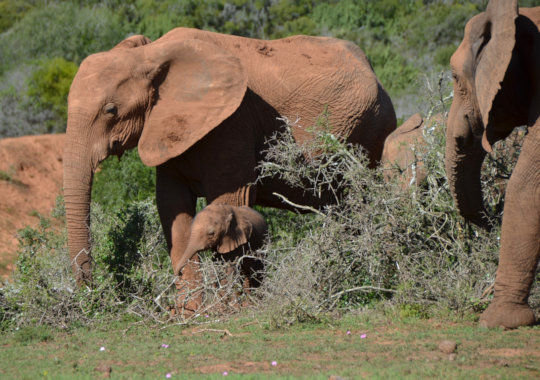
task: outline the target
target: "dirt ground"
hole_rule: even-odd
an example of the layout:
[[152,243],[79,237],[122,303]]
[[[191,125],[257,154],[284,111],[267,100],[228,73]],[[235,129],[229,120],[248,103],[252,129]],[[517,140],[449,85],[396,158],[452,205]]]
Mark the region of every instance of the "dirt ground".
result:
[[16,234],[19,229],[37,224],[39,220],[38,213],[47,216],[54,207],[56,198],[60,193],[62,185],[62,156],[65,134],[28,136],[14,138],[0,139],[0,275],[3,279],[7,278],[13,269],[13,264],[16,258],[17,242]]

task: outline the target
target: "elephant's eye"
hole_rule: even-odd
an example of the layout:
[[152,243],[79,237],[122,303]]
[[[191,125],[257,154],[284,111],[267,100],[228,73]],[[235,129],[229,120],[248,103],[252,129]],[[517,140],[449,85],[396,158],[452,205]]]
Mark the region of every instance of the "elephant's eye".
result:
[[110,114],[116,116],[118,112],[118,110],[115,104],[111,103],[109,103],[105,105],[104,110],[105,113]]

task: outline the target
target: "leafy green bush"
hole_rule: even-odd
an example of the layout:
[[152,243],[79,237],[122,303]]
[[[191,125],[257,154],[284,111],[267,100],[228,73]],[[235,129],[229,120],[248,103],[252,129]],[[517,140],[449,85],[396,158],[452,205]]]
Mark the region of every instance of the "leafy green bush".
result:
[[125,152],[120,161],[115,157],[111,157],[104,161],[95,176],[92,191],[92,198],[94,202],[99,203],[103,208],[116,210],[125,209],[132,203],[150,198],[154,199],[155,189],[155,168],[147,167],[141,162],[136,149]]
[[[19,233],[20,249],[12,281],[0,288],[0,314],[2,322],[20,326],[48,324],[65,328],[73,324],[87,324],[117,318],[126,313],[145,318],[168,318],[167,307],[174,303],[174,281],[155,206],[148,202],[140,202],[132,205],[122,213],[104,213],[100,205],[94,205],[92,215],[92,234],[94,241],[93,269],[94,277],[93,287],[78,288],[75,283],[66,246],[67,241],[65,230],[58,231],[49,220],[42,218],[38,228],[26,228]],[[56,215],[60,219],[53,224],[63,221],[63,215]],[[62,210],[61,204],[58,211]]]
[[[164,237],[159,220],[156,208],[151,200],[130,203],[127,208],[114,212],[107,211],[98,204],[93,204],[92,221],[93,257],[95,266],[94,273],[97,283],[104,281],[113,281],[116,297],[129,303],[142,301],[146,306],[151,306],[156,296],[167,288],[160,288],[164,285],[170,286],[173,277]],[[141,308],[142,306],[133,304],[132,307]],[[139,295],[140,300],[132,298]]]
[[9,0],[0,1],[0,33],[1,33],[8,29],[17,21],[24,17],[25,13],[30,10],[34,1]]
[[[322,1],[308,0],[210,0],[202,2],[195,0],[164,0],[159,2],[151,0],[75,0],[68,2],[13,1],[0,2],[10,10],[16,9],[22,11],[8,21],[15,23],[0,35],[0,73],[15,69],[37,58],[61,58],[77,64],[89,54],[108,49],[130,34],[142,33],[154,40],[175,27],[185,26],[257,38],[278,38],[296,34],[325,35],[348,39],[356,43],[366,52],[379,78],[397,105],[398,117],[408,116],[413,111],[410,106],[420,97],[416,90],[420,73],[430,75],[448,69],[448,60],[461,39],[466,21],[472,16],[485,8],[486,1],[440,0],[421,1],[413,0],[402,1],[394,0],[367,1],[361,0]],[[0,95],[0,101],[7,110],[2,112],[11,120],[28,118],[36,121],[54,119],[57,111],[51,108],[30,109],[31,117],[19,113],[21,98]],[[26,122],[15,128],[0,117],[0,130],[5,130],[4,135],[20,135],[19,129],[39,130],[37,126],[28,127]],[[532,6],[535,0],[521,0],[521,6]]]
[[[262,176],[279,176],[293,186],[301,186],[314,195],[327,193],[338,194],[333,205],[320,210],[312,219],[300,221],[290,230],[309,229],[300,240],[290,235],[283,236],[278,246],[267,246],[268,277],[260,290],[260,307],[269,311],[276,325],[287,324],[339,308],[356,308],[384,298],[400,305],[418,305],[425,311],[428,306],[463,311],[471,309],[478,311],[486,306],[489,299],[486,294],[494,280],[500,232],[497,228],[489,233],[468,224],[458,215],[447,184],[444,170],[445,124],[434,120],[432,128],[423,131],[428,146],[417,151],[427,169],[428,175],[426,186],[403,190],[396,183],[384,181],[383,169],[367,170],[365,158],[358,149],[341,143],[324,128],[315,132],[315,144],[296,145],[289,131],[276,135],[260,168]],[[492,219],[500,221],[504,192],[501,180],[506,179],[516,161],[522,139],[517,136],[499,144],[500,153],[485,162],[483,173],[484,193]],[[540,287],[537,282],[533,291],[536,302]],[[338,187],[347,189],[341,196]]]
[[77,71],[78,67],[75,63],[67,61],[62,58],[55,58],[42,61],[37,70],[32,73],[28,83],[28,95],[31,101],[34,101],[37,106],[42,109],[49,109],[53,111],[59,120],[55,124],[51,120],[48,130],[55,132],[64,132],[67,119],[67,98],[72,81]]

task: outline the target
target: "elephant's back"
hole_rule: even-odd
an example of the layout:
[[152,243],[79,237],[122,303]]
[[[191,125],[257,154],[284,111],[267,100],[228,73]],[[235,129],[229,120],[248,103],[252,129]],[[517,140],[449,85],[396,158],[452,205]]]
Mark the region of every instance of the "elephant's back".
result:
[[248,86],[276,109],[279,114],[293,121],[298,120],[298,125],[303,128],[293,128],[293,133],[296,140],[302,142],[310,139],[312,135],[307,130],[314,125],[323,112],[327,112],[329,124],[334,134],[345,138],[349,141],[360,144],[367,150],[372,162],[379,161],[385,137],[395,129],[396,124],[393,106],[388,95],[379,82],[368,60],[362,50],[352,43],[337,39],[321,37],[295,36],[284,39],[271,41],[252,40],[241,48],[243,54],[238,54],[248,73]]
[[161,39],[198,39],[218,45],[240,59],[248,74],[248,87],[270,105],[281,115],[293,120],[298,120],[298,124],[304,128],[293,128],[293,133],[298,142],[311,138],[306,129],[316,124],[318,118],[326,109],[333,133],[365,147],[368,152],[374,151],[373,159],[379,160],[384,139],[395,127],[395,115],[390,99],[377,78],[367,58],[361,49],[351,42],[327,37],[294,36],[276,40],[261,40],[209,32],[187,28],[176,28]]
[[349,136],[354,124],[353,120],[376,101],[378,89],[376,77],[366,57],[359,48],[353,49],[352,44],[334,39],[303,36],[295,36],[289,38],[271,41],[252,40],[243,50],[239,56],[247,70],[249,78],[248,86],[278,111],[282,115],[292,120],[300,119],[299,124],[305,127],[314,125],[319,115],[327,108],[331,123],[343,135]]
[[524,16],[528,18],[540,29],[540,6],[536,6],[538,7],[528,8],[520,8],[519,10],[519,14]]

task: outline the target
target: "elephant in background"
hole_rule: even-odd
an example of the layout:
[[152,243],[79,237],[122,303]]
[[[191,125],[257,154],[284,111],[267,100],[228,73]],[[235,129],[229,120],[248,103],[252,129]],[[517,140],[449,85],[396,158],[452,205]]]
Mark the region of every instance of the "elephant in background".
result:
[[540,38],[538,27],[540,23],[540,7],[518,9],[517,0],[491,0],[485,12],[474,17],[466,24],[464,39],[451,59],[454,82],[454,98],[448,118],[445,166],[450,187],[457,206],[462,216],[477,225],[489,227],[484,211],[480,178],[480,171],[486,152],[490,152],[492,144],[507,137],[516,126],[527,125],[528,129],[518,161],[507,187],[502,226],[499,264],[496,276],[493,301],[480,317],[480,325],[488,327],[502,326],[509,328],[534,324],[535,316],[528,304],[528,297],[536,272],[540,254]]
[[[174,269],[187,249],[197,197],[205,197],[209,204],[244,206],[260,205],[283,208],[290,208],[272,193],[280,193],[294,203],[320,207],[324,202],[297,188],[292,188],[279,178],[269,178],[257,183],[257,165],[263,157],[268,138],[283,128],[280,115],[301,121],[291,129],[297,143],[308,142],[313,137],[307,128],[316,125],[318,116],[327,108],[332,133],[345,141],[363,146],[372,167],[379,163],[385,138],[396,128],[396,119],[392,102],[375,75],[364,53],[355,44],[333,38],[298,36],[272,41],[265,41],[178,27],[152,43],[143,36],[132,36],[109,51],[91,55],[82,62],[69,92],[66,148],[64,156],[64,189],[69,251],[75,276],[79,284],[91,281],[89,218],[93,175],[99,164],[110,155],[121,156],[125,150],[137,147],[143,163],[157,168],[156,196],[158,209]],[[182,281],[195,288],[200,280],[197,258],[182,269]],[[194,311],[201,302],[194,298],[185,308]]]
[[[268,232],[268,226],[261,214],[247,206],[232,206],[220,204],[210,204],[196,215],[191,225],[187,248],[174,269],[174,273],[178,275],[189,260],[193,258],[198,252],[210,249],[220,254],[226,260],[232,261],[251,251],[261,248]],[[264,264],[261,260],[250,257],[244,257],[241,264],[241,273],[247,280],[248,289],[259,286],[262,280],[262,272]]]
[[423,149],[427,149],[427,143],[423,136],[425,125],[424,119],[417,113],[412,116],[393,132],[389,135],[385,141],[381,161],[382,166],[385,170],[384,174],[386,179],[389,180],[397,176],[400,187],[404,189],[413,185],[419,186],[425,181],[427,174],[422,158],[418,155]]

